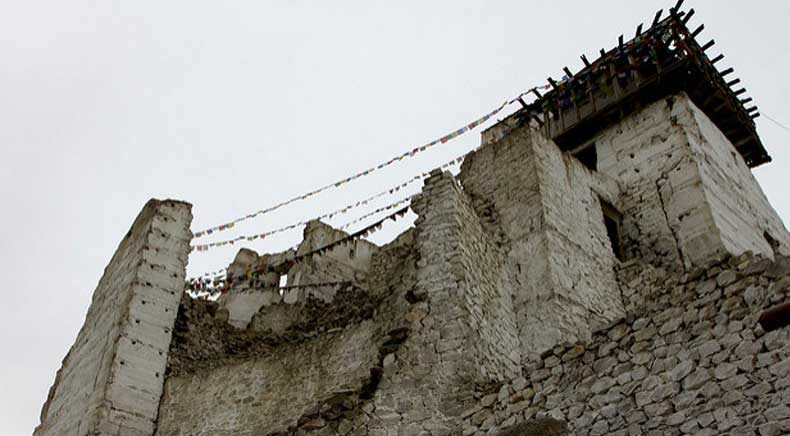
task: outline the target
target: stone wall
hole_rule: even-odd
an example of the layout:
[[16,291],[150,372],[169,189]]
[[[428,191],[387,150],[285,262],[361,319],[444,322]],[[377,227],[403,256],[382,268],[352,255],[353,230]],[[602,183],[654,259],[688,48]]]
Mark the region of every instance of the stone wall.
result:
[[339,393],[360,391],[370,381],[371,369],[379,365],[377,329],[370,320],[293,343],[283,342],[255,354],[222,361],[205,368],[168,377],[161,406],[157,434],[161,436],[191,435],[234,436],[258,436],[286,430],[290,426],[295,426],[299,417]]
[[[157,435],[264,435],[303,431],[309,434],[320,428],[334,435],[339,427],[348,427],[358,415],[366,416],[362,409],[378,386],[383,369],[408,333],[402,326],[408,304],[403,289],[391,294],[373,293],[349,284],[339,287],[297,288],[280,295],[271,289],[257,292],[266,294],[267,304],[262,305],[247,328],[239,329],[227,323],[227,311],[217,303],[186,298],[181,303],[169,360],[165,393],[162,399]],[[341,420],[335,406],[353,414]]]
[[[230,323],[239,328],[246,328],[260,308],[283,300],[290,304],[297,298],[297,294],[306,290],[279,290],[281,284],[290,287],[308,286],[331,282],[362,282],[366,277],[372,257],[380,248],[366,240],[356,240],[348,245],[338,246],[319,256],[305,258],[288,270],[283,284],[279,273],[272,272],[261,274],[257,280],[240,280],[233,284],[225,297],[220,300],[222,307],[228,310]],[[318,221],[310,221],[304,230],[303,239],[297,248],[278,253],[258,255],[254,250],[241,249],[227,270],[233,277],[244,277],[248,272],[257,268],[263,263],[267,265],[278,265],[295,256],[311,252],[349,235],[345,232]],[[322,288],[313,293],[318,296],[326,294],[326,288]]]
[[[692,104],[685,104],[680,107],[692,114],[678,118],[687,132],[691,149],[696,155],[704,190],[723,243],[728,253],[738,254],[749,251],[773,258],[773,250],[785,255],[790,255],[790,235],[741,156],[723,134],[701,110]],[[771,246],[775,242],[778,246]],[[690,120],[694,122],[686,124]]]
[[628,295],[643,295],[632,301],[641,301],[627,317],[595,333],[590,342],[557,345],[525,367],[525,375],[490,391],[479,391],[477,403],[465,410],[463,427],[457,434],[483,434],[537,417],[549,416],[566,422],[575,435],[659,435],[696,434],[782,435],[790,431],[790,326],[766,333],[757,321],[763,311],[787,300],[790,293],[790,258],[778,257],[776,262],[747,254],[685,274],[664,273],[651,268],[644,274],[639,263],[631,263],[619,271],[618,276],[632,288]]
[[464,162],[459,178],[477,213],[482,218],[489,240],[499,244],[505,256],[489,269],[497,270],[500,282],[512,296],[517,314],[520,342],[523,355],[539,352],[560,341],[588,338],[592,327],[603,324],[624,314],[613,271],[616,260],[604,223],[601,198],[613,205],[618,205],[620,188],[612,178],[591,171],[571,156],[561,153],[557,146],[534,130],[524,126],[501,140],[489,144],[470,155]]
[[33,432],[37,436],[83,435],[106,434],[132,436],[151,436],[154,431],[172,330],[183,289],[190,237],[191,205],[182,202],[150,200],[145,206],[120,244],[97,286],[83,326],[57,375],[41,414],[41,425]]
[[768,256],[774,255],[763,234],[766,230],[786,248],[790,237],[735,148],[701,111],[692,103],[686,94],[682,93],[654,103],[626,117],[618,123],[602,129],[592,140],[597,151],[597,169],[618,180],[624,188],[621,204],[624,216],[623,231],[629,258],[637,258],[654,265],[676,270],[690,269],[729,254],[738,255],[748,250]]
[[460,185],[451,174],[434,172],[426,182],[422,196],[414,202],[413,208],[420,218],[416,221],[420,259],[418,274],[423,279],[417,284],[430,302],[432,310],[439,310],[447,318],[438,328],[445,347],[461,345],[458,351],[463,357],[464,364],[473,370],[473,379],[480,381],[502,379],[517,372],[521,359],[511,287],[502,281],[510,278],[501,275],[499,269],[504,259],[503,252],[488,238],[481,222]]
[[[361,281],[368,271],[372,255],[379,249],[376,245],[368,241],[357,239],[348,245],[338,246],[321,256],[306,259],[295,266],[288,273],[288,285],[297,285],[335,281]],[[317,221],[312,221],[305,227],[303,240],[297,250],[297,255],[308,253],[347,237],[348,233]]]

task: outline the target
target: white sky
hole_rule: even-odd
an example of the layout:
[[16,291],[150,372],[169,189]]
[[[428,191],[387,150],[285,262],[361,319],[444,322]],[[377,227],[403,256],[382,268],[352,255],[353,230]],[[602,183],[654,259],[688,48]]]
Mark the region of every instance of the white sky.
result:
[[[0,434],[31,434],[56,371],[82,324],[93,291],[109,259],[144,203],[151,197],[183,199],[194,204],[194,230],[224,222],[358,171],[457,128],[550,76],[560,78],[563,65],[578,71],[583,52],[592,60],[600,48],[612,48],[620,32],[631,37],[638,22],[650,22],[656,10],[671,7],[675,1],[401,1],[291,2],[103,1],[4,1],[0,4],[0,263],[5,281],[5,312],[0,319]],[[698,11],[691,24],[706,23],[704,37],[717,39],[713,51],[727,55],[720,68],[733,66],[761,110],[784,124],[790,124],[786,18],[790,16],[790,1],[686,1]],[[307,217],[371,194],[467,151],[479,143],[477,131],[368,178],[298,206],[237,226],[235,233],[260,232]],[[769,198],[786,222],[790,214],[790,198],[786,193],[790,163],[789,133],[760,117],[757,128],[775,162],[755,171]],[[228,247],[190,257],[190,274],[226,266],[238,247]],[[299,231],[250,245],[260,251],[278,251],[299,241]],[[384,235],[392,235],[405,224],[393,224]]]

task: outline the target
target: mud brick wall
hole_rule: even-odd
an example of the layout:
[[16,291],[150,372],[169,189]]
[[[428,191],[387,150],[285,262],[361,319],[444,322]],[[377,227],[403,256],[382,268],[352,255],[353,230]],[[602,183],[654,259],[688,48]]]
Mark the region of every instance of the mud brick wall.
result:
[[97,286],[83,326],[57,375],[41,414],[41,425],[34,431],[36,436],[84,435],[107,434],[129,436],[151,436],[154,431],[172,330],[183,289],[190,237],[191,205],[182,202],[150,200],[145,206],[120,244]]

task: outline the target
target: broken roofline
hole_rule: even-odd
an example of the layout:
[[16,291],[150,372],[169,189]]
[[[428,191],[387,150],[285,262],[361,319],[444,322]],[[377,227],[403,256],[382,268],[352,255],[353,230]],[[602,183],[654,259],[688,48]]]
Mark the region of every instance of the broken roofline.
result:
[[753,168],[771,161],[756,131],[754,120],[759,114],[756,107],[745,108],[752,98],[739,98],[747,91],[743,88],[733,91],[731,87],[739,83],[739,78],[728,81],[723,77],[733,73],[732,67],[720,72],[713,65],[722,59],[722,54],[711,60],[705,53],[714,44],[713,40],[701,46],[695,39],[703,29],[703,24],[691,32],[686,26],[695,11],[682,12],[678,10],[683,1],[679,1],[668,17],[661,19],[662,10],[658,11],[650,27],[643,32],[641,23],[637,28],[635,37],[626,43],[620,35],[616,47],[607,52],[602,49],[600,57],[591,63],[582,55],[585,68],[574,74],[565,66],[565,79],[559,83],[549,78],[552,89],[544,95],[534,90],[537,99],[508,117],[520,125],[532,119],[565,151],[582,144],[603,128],[621,119],[635,110],[669,95],[685,91],[694,103],[709,117],[741,154],[749,167]]

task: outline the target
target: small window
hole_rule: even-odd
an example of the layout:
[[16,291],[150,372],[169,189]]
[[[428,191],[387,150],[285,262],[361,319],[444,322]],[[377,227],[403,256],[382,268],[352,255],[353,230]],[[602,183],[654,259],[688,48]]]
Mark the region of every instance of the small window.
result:
[[572,152],[572,155],[578,160],[586,167],[592,171],[597,171],[597,152],[595,143],[591,141],[591,143],[584,145],[577,149]]
[[610,204],[601,199],[602,212],[606,229],[611,245],[613,252],[618,260],[623,261],[625,260],[624,251],[621,235],[621,230],[622,214]]

